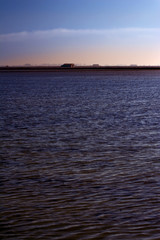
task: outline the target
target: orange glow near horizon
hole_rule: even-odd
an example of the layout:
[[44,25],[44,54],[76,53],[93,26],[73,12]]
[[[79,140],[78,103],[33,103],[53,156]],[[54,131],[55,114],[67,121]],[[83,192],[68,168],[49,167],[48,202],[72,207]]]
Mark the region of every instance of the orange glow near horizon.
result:
[[150,49],[150,51],[146,52],[145,49],[125,49],[119,48],[107,49],[100,48],[94,49],[94,52],[92,48],[88,49],[80,49],[75,52],[75,51],[69,52],[71,51],[67,50],[56,53],[45,54],[29,55],[23,57],[18,56],[8,59],[4,65],[20,65],[29,64],[33,65],[52,64],[58,64],[56,65],[62,64],[66,62],[72,62],[78,65],[91,65],[96,63],[102,65],[128,65],[132,64],[143,65],[160,65],[160,50],[154,49]]

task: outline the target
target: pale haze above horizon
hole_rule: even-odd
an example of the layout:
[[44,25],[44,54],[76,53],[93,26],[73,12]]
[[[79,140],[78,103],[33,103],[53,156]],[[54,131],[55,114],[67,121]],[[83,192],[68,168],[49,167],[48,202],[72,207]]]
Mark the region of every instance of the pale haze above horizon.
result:
[[108,65],[128,65],[132,64],[143,65],[160,65],[160,0],[80,0],[82,1],[74,0],[0,0],[0,65],[20,65],[29,64],[33,65],[52,64],[61,64],[69,62],[81,65],[89,65],[93,64]]

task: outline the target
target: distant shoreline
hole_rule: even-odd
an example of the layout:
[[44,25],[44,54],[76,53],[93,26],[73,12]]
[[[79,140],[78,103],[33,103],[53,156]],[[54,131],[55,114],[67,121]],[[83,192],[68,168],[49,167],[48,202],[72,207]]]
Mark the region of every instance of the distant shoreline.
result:
[[101,67],[83,66],[76,66],[71,68],[69,67],[64,67],[44,66],[22,67],[12,67],[8,66],[10,67],[0,67],[0,72],[65,72],[90,71],[111,71],[130,70],[134,71],[143,70],[160,70],[160,66],[107,66]]

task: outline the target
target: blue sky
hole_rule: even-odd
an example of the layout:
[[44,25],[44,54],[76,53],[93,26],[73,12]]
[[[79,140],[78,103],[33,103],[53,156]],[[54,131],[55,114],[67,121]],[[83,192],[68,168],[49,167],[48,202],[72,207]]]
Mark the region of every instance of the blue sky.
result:
[[160,65],[160,46],[159,42],[160,38],[160,0],[79,0],[0,0],[0,65],[15,65],[28,63],[33,64],[60,64],[66,62],[73,62],[77,64],[91,64],[98,63],[102,65],[111,65],[122,64],[127,65],[131,64],[148,65]]

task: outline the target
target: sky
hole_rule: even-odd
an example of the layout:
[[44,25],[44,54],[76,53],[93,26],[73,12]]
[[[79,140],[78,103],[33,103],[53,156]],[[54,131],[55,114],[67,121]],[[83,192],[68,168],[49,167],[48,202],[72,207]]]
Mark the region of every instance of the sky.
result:
[[94,64],[107,65],[128,65],[132,64],[143,65],[160,65],[160,0],[67,0],[0,0],[0,65],[19,65],[30,64],[35,65],[73,63],[80,65],[90,65]]

